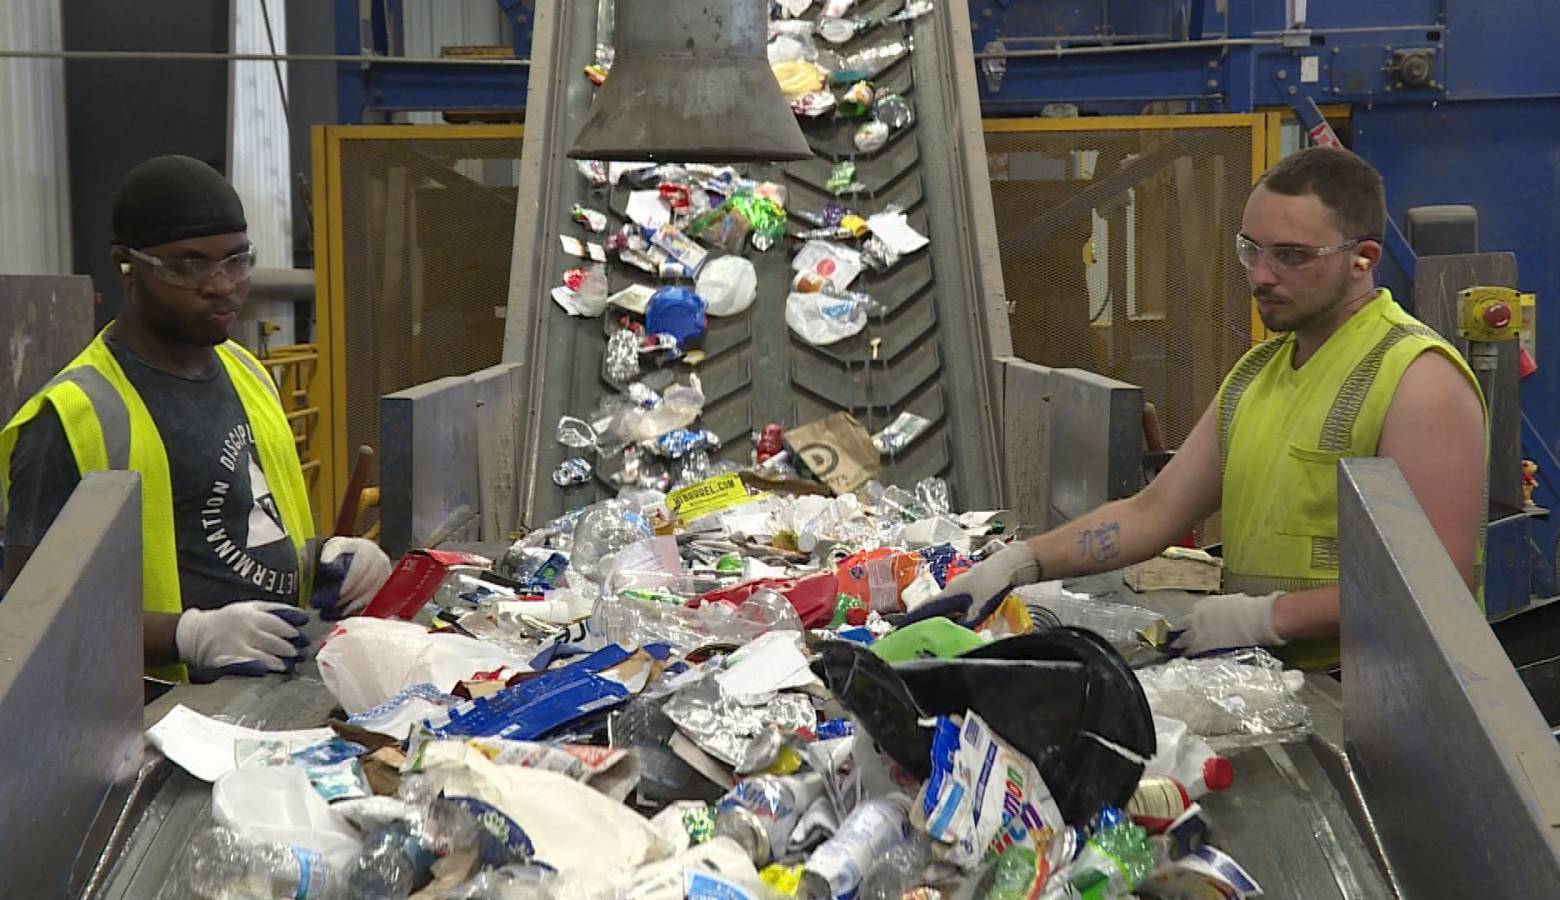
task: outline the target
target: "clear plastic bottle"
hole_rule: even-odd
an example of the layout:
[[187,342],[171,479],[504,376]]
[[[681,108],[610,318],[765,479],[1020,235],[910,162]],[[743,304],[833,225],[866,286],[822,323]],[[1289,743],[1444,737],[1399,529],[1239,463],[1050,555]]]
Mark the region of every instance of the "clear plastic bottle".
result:
[[1050,879],[1041,900],[1071,900],[1085,896],[1102,900],[1115,900],[1126,897],[1146,879],[1154,863],[1154,856],[1143,828],[1130,824],[1121,824],[1103,829],[1090,838],[1077,858]]
[[365,839],[363,851],[348,870],[346,880],[348,895],[353,900],[401,900],[409,896],[415,882],[417,862],[413,857],[421,854],[416,845],[418,839],[406,822],[398,821],[375,830]]
[[340,879],[318,853],[307,849],[247,840],[229,829],[217,826],[197,834],[187,850],[187,879],[194,894],[207,900],[232,900],[236,898],[297,898],[301,900],[340,900]]
[[922,877],[931,861],[930,843],[923,834],[918,832],[912,839],[898,845],[884,853],[879,862],[864,877],[857,896],[861,900],[899,900],[905,894],[925,883]]

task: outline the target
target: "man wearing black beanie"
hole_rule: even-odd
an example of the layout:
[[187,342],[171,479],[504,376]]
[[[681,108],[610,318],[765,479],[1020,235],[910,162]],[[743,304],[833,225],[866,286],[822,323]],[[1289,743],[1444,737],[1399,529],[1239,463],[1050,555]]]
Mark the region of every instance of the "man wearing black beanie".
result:
[[268,372],[228,334],[246,299],[256,258],[240,199],[229,183],[207,164],[185,156],[162,156],[140,164],[124,178],[114,205],[112,253],[124,297],[120,315],[66,368],[27,402],[0,432],[0,485],[8,510],[3,582],[9,587],[85,472],[111,469],[136,470],[142,478],[144,642],[147,669],[165,677],[206,679],[225,674],[255,675],[292,669],[309,643],[297,628],[309,618],[300,601],[307,598],[327,619],[353,614],[367,604],[389,573],[389,562],[377,545],[358,538],[316,539],[292,432]]

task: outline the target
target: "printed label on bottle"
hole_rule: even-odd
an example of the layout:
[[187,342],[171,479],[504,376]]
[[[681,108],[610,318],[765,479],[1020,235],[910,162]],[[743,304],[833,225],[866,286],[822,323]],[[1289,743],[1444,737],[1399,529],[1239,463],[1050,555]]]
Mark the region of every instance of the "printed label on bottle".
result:
[[328,879],[327,868],[321,855],[314,851],[297,847],[289,848],[298,864],[299,873],[298,883],[294,896],[295,900],[314,900],[325,895]]

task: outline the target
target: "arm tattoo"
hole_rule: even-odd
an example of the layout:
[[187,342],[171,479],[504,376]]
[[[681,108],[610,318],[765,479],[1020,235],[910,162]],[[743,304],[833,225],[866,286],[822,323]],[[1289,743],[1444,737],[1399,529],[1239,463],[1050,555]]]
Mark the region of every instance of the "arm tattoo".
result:
[[1085,529],[1080,533],[1079,544],[1084,553],[1095,562],[1103,563],[1113,559],[1120,555],[1120,526],[1118,522],[1110,521],[1101,524],[1093,528]]

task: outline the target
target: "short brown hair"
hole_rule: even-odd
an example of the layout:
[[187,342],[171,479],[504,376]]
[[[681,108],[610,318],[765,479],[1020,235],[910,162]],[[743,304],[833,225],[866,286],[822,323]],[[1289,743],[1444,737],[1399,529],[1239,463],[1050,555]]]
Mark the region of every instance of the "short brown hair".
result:
[[1330,147],[1311,147],[1292,154],[1282,159],[1261,176],[1258,185],[1285,196],[1316,195],[1333,214],[1337,225],[1346,239],[1369,238],[1379,240],[1383,237],[1386,223],[1386,210],[1381,176],[1370,164],[1351,151]]

